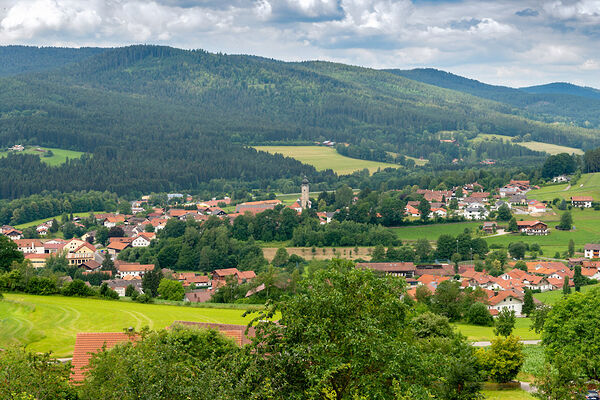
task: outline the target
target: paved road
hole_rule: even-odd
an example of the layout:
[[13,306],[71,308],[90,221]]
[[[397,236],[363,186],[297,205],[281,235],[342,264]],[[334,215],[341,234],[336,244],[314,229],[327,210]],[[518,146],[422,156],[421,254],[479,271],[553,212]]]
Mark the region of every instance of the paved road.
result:
[[[476,347],[486,347],[491,345],[491,341],[479,341],[477,342],[472,342],[472,345]],[[521,343],[525,345],[537,345],[541,343],[541,340],[522,340]]]

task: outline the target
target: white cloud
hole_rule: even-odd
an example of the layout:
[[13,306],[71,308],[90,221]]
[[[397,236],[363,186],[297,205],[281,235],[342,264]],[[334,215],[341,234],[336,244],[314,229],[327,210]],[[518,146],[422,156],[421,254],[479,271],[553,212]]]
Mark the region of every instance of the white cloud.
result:
[[468,0],[414,3],[410,0],[0,0],[0,44],[68,45],[73,46],[91,45],[116,46],[138,43],[155,43],[187,48],[202,48],[212,51],[254,54],[289,60],[324,59],[374,67],[403,68],[418,66],[430,66],[497,83],[516,84],[525,80],[585,80],[588,85],[600,86],[600,77],[596,75],[600,62],[597,55],[598,25],[600,18],[600,0],[551,1],[533,0],[502,0],[488,1]]

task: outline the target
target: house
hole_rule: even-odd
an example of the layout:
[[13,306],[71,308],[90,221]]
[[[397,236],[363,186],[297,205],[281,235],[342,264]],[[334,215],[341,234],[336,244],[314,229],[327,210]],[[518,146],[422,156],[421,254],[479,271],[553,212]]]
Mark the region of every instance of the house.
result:
[[405,212],[408,216],[415,217],[420,217],[420,211],[416,208],[410,205],[407,205],[405,208]]
[[591,244],[589,243],[584,245],[584,257],[589,259],[596,258],[600,258],[600,244]]
[[431,211],[429,215],[430,218],[435,217],[433,216],[444,218],[447,216],[447,212],[445,209],[441,208],[431,208]]
[[571,199],[572,206],[575,207],[591,208],[594,200],[592,196],[572,196]]
[[22,231],[13,228],[3,232],[3,234],[13,240],[16,240],[24,238],[23,237]]
[[116,226],[116,225],[121,223],[121,224],[125,222],[125,216],[121,215],[111,215],[113,216],[108,216],[104,221],[103,225],[108,228],[111,228]]
[[62,252],[67,242],[61,239],[53,239],[43,243],[44,251],[44,253],[47,253],[52,254]]
[[93,354],[110,349],[119,343],[123,343],[129,341],[136,341],[138,337],[136,336],[121,332],[119,333],[78,333],[76,337],[76,341],[73,353],[71,382],[75,383],[82,382],[85,377],[85,372],[89,364],[89,362]]
[[224,269],[218,269],[212,272],[212,287],[215,288],[225,285],[228,278],[231,276],[237,279],[238,283],[243,283],[252,279],[256,277],[254,271],[240,271],[236,268],[228,268]]
[[13,241],[17,244],[19,251],[25,254],[41,254],[45,253],[43,243],[38,239],[17,239]]
[[265,200],[267,201],[262,201],[248,202],[236,205],[236,213],[241,213],[250,212],[254,214],[270,209],[274,209],[277,205],[282,204],[281,200]]
[[138,278],[143,277],[144,274],[149,271],[151,271],[156,267],[152,264],[127,263],[124,262],[116,261],[115,264],[118,274],[122,278],[129,277]]
[[525,195],[521,194],[515,194],[517,195],[508,196],[507,199],[508,203],[514,205],[526,205],[528,201],[527,197]]
[[519,231],[528,235],[546,235],[549,233],[547,224],[537,220],[535,221],[517,221],[517,224]]
[[207,276],[194,273],[190,272],[191,273],[179,273],[175,275],[175,279],[181,282],[185,288],[186,287],[193,285],[198,288],[206,288],[210,287],[210,278]]
[[565,183],[570,181],[570,178],[569,178],[564,175],[561,175],[554,177],[552,180],[553,183]]
[[429,202],[433,202],[446,203],[452,198],[454,192],[450,191],[434,190],[418,189],[416,194],[421,195]]
[[84,243],[73,251],[69,251],[66,257],[70,265],[80,265],[87,262],[94,260],[96,253],[96,248],[92,245],[86,242],[82,242]]
[[493,222],[484,222],[482,228],[483,232],[487,234],[492,234],[496,232],[497,228],[497,223],[492,221]]
[[473,203],[465,208],[463,211],[463,215],[466,219],[473,220],[482,220],[488,217],[489,213],[483,204],[477,203]]
[[140,234],[131,241],[131,247],[147,247],[151,244],[151,240],[148,235]]
[[547,211],[545,203],[534,200],[532,200],[528,202],[528,211],[530,214],[537,213],[544,213]]
[[494,296],[488,300],[489,303],[488,308],[490,311],[495,309],[497,313],[505,309],[509,310],[514,311],[516,316],[521,316],[521,313],[523,305],[523,301],[520,295],[512,290],[505,290],[500,292],[495,296]]
[[36,229],[37,234],[38,234],[41,236],[45,236],[48,234],[49,230],[49,226],[45,224],[42,224],[36,227]]
[[416,274],[416,268],[413,262],[380,262],[378,263],[360,263],[356,264],[356,268],[364,268],[383,273],[387,275],[400,276],[407,278],[413,278]]
[[512,204],[507,201],[503,200],[498,200],[494,205],[494,209],[497,210],[504,205],[505,205],[510,209],[512,209]]
[[184,294],[184,302],[195,303],[202,303],[210,301],[215,290],[210,289],[208,290],[193,290],[189,292]]
[[51,255],[52,254],[48,254],[42,253],[44,254],[34,253],[27,253],[29,254],[25,254],[24,258],[29,261],[30,261],[33,267],[36,268],[40,268],[45,267],[46,261]]
[[90,261],[86,261],[79,266],[84,269],[87,272],[96,272],[101,266],[101,264],[95,260],[88,260]]
[[124,297],[126,292],[126,288],[130,285],[134,287],[134,288],[138,293],[142,294],[144,293],[142,287],[142,281],[138,279],[136,280],[114,279],[110,279],[112,280],[108,280],[101,282],[107,284],[109,288],[113,289],[118,293],[120,297]]
[[74,238],[70,240],[64,245],[64,250],[68,252],[72,252],[84,244],[88,243],[83,240],[75,238]]

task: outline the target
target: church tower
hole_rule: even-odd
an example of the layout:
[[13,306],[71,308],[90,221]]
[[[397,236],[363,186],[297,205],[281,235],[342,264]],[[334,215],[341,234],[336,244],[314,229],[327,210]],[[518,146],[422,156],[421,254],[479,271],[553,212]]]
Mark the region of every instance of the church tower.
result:
[[306,176],[305,176],[302,182],[301,189],[301,207],[303,210],[309,208],[309,182]]

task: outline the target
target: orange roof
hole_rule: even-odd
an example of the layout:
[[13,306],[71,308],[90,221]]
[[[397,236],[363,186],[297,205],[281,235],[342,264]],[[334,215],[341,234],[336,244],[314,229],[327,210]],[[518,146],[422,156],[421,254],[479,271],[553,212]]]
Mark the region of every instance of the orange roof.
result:
[[252,279],[256,277],[256,275],[254,271],[240,271],[238,274],[238,276],[242,279]]
[[18,247],[43,247],[43,243],[38,239],[17,239],[13,242],[16,243]]
[[592,202],[593,202],[593,197],[591,196],[574,196],[570,198],[572,199],[570,200],[575,201]]
[[118,241],[114,241],[107,246],[108,249],[118,250],[120,251],[130,246],[131,243],[130,242]]
[[95,252],[96,250],[96,248],[94,246],[87,242],[84,242],[83,244],[76,248],[73,252],[76,252],[85,247]]
[[489,299],[489,304],[492,305],[496,305],[504,300],[509,297],[514,297],[512,298],[518,299],[522,301],[520,296],[516,293],[511,290],[506,290],[500,292],[495,296]]
[[120,343],[137,340],[137,336],[131,336],[125,333],[78,333],[76,337],[76,341],[73,354],[72,365],[73,370],[71,377],[71,382],[81,382],[85,378],[84,374],[86,369],[93,354],[102,351],[103,347],[109,349]]
[[218,269],[213,272],[215,274],[220,277],[222,277],[230,275],[238,275],[238,277],[240,273],[238,269],[236,268],[228,268],[224,269]]
[[29,254],[25,254],[24,257],[26,259],[44,259],[48,258],[53,255],[49,253],[38,254],[30,253]]
[[150,264],[143,265],[141,264],[136,264],[130,263],[132,264],[121,264],[117,266],[117,270],[120,272],[124,272],[143,271],[149,271],[154,269],[154,265]]

